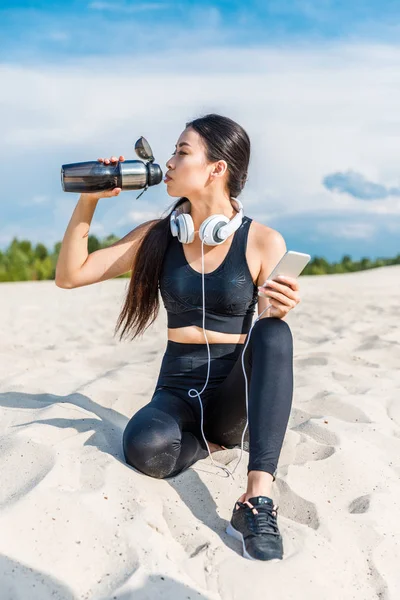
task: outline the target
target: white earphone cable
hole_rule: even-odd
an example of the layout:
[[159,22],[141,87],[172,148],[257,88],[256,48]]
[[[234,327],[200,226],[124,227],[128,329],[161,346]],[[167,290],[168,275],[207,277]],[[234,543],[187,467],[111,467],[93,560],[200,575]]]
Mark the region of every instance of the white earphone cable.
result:
[[213,464],[217,467],[223,470],[234,479],[233,475],[242,458],[244,437],[248,424],[248,386],[247,377],[244,364],[244,356],[250,337],[251,332],[255,324],[261,317],[265,311],[272,307],[272,305],[268,305],[258,316],[253,323],[249,331],[241,359],[243,372],[245,379],[246,405],[246,411],[247,419],[245,428],[242,435],[241,446],[241,453],[238,461],[232,472],[226,467],[223,467],[216,465],[211,455],[203,429],[203,408],[200,396],[207,386],[210,372],[210,353],[208,341],[206,334],[205,323],[205,295],[204,272],[204,240],[203,238],[201,247],[202,255],[202,291],[203,313],[203,331],[207,346],[208,356],[208,365],[207,376],[205,384],[201,391],[199,392],[194,388],[189,389],[188,392],[189,397],[194,398],[191,394],[192,390],[198,398],[200,403],[201,415],[201,430],[203,438],[208,450],[209,455]]

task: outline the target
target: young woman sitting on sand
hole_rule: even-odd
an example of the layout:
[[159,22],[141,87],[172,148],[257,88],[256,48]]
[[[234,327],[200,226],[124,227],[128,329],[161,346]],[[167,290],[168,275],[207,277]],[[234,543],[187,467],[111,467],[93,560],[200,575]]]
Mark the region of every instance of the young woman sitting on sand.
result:
[[[284,317],[300,302],[298,281],[292,277],[274,281],[257,293],[286,250],[285,241],[279,232],[244,215],[238,198],[245,184],[250,157],[250,140],[244,129],[229,118],[212,114],[188,122],[177,142],[175,151],[166,164],[168,171],[165,180],[169,196],[179,197],[168,216],[140,224],[112,246],[88,254],[87,237],[98,199],[118,195],[121,190],[81,195],[63,239],[56,270],[56,286],[74,288],[103,281],[131,271],[131,278],[124,305],[116,325],[116,333],[124,324],[120,339],[130,330],[133,339],[155,321],[159,310],[159,290],[167,312],[168,340],[152,399],[130,418],[123,435],[123,449],[127,463],[146,475],[158,478],[172,478],[216,450],[241,445],[242,434],[248,424],[245,440],[248,444],[247,489],[235,504],[227,532],[242,541],[244,557],[262,560],[280,560],[283,555],[282,538],[277,525],[277,508],[270,495],[292,405],[293,385],[293,343],[291,331]],[[210,232],[216,245],[206,245],[202,240],[210,234],[209,217],[216,215],[227,217]],[[222,242],[218,236],[218,229],[235,218],[235,232]],[[261,318],[255,322],[244,353],[245,342],[257,304]],[[125,158],[98,159],[106,164]],[[82,222],[88,229],[82,237]],[[203,281],[205,311],[203,315]]]

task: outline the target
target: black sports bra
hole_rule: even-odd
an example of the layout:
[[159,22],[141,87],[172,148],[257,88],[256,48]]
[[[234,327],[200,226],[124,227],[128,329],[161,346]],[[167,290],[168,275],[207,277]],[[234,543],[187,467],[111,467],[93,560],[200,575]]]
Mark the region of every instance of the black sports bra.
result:
[[[252,319],[258,299],[258,288],[254,283],[245,257],[249,227],[252,219],[244,216],[240,226],[233,235],[233,239],[227,255],[221,264],[213,271],[204,275],[205,297],[205,329],[225,333],[248,333],[252,323]],[[168,328],[177,328],[194,325],[203,328],[202,274],[193,269],[187,262],[182,244],[176,237],[172,237],[164,256],[159,284],[159,288],[167,315]]]

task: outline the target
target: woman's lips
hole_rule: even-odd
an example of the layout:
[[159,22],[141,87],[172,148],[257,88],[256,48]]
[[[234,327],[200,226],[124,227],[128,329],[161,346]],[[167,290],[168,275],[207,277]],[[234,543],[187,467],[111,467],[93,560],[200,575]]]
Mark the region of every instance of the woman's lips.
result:
[[164,182],[167,183],[172,180],[170,177],[166,175],[164,178]]

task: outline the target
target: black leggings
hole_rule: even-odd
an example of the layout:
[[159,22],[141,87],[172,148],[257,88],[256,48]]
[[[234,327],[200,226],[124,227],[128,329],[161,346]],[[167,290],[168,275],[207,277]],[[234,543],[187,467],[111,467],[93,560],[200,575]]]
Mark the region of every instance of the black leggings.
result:
[[[207,344],[184,344],[168,340],[157,383],[151,401],[134,414],[128,423],[123,435],[123,449],[127,463],[143,473],[156,478],[166,478],[175,476],[199,460],[209,456],[201,431],[201,411],[198,396],[191,392],[192,398],[187,393],[192,387],[201,392],[207,378],[208,359]],[[244,356],[244,361],[248,385],[248,428],[243,441],[248,442],[249,460],[247,472],[254,470],[265,471],[275,476],[279,457],[285,434],[292,404],[293,386],[293,341],[291,331],[287,323],[279,318],[262,318],[254,324]],[[242,355],[245,344],[219,344],[209,344],[211,360],[208,384],[201,396],[203,408],[203,428],[206,439],[211,442],[228,447],[240,446],[243,432],[247,421],[246,409],[245,382],[242,367]]]

